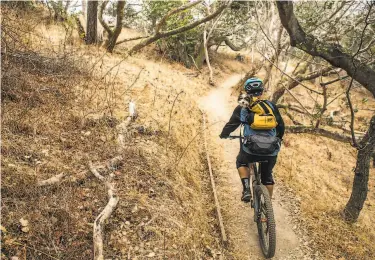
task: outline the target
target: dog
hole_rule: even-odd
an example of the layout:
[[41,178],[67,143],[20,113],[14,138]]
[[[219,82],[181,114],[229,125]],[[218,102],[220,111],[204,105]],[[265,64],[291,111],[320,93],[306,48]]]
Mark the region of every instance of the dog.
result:
[[251,99],[250,98],[247,94],[240,94],[238,98],[238,104],[242,107],[249,107]]

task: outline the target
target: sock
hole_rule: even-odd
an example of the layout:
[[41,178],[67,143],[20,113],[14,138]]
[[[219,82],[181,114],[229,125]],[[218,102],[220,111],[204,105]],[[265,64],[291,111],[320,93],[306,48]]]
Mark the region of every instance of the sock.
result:
[[241,178],[241,181],[243,185],[244,190],[249,189],[250,189],[249,180],[249,178]]

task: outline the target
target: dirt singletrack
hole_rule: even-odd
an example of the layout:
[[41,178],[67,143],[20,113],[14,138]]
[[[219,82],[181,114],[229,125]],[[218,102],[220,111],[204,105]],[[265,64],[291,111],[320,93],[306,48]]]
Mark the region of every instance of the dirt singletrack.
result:
[[[219,200],[223,211],[224,225],[229,238],[229,244],[228,251],[226,255],[226,259],[264,259],[260,248],[256,224],[253,220],[253,212],[249,205],[240,201],[242,186],[235,165],[236,158],[239,148],[238,140],[223,140],[219,139],[219,135],[223,127],[230,117],[237,104],[235,97],[231,96],[232,86],[236,85],[241,78],[241,75],[235,74],[230,77],[217,88],[210,91],[207,96],[200,99],[200,108],[206,113],[206,117],[208,121],[207,125],[211,125],[208,131],[208,146],[209,152],[213,160],[213,169],[217,184]],[[289,212],[280,204],[281,196],[276,183],[273,205],[276,222],[277,243],[275,259],[304,259],[304,255],[299,246],[300,242],[297,236],[293,230],[293,223],[290,221]]]

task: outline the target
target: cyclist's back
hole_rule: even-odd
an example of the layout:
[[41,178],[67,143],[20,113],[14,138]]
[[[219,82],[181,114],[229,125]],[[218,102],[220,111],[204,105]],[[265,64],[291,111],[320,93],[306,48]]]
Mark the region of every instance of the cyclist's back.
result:
[[[262,100],[261,96],[263,93],[263,85],[261,80],[257,78],[251,78],[246,81],[244,88],[247,94],[250,98],[250,105],[245,107],[239,106],[236,107],[229,121],[223,128],[220,138],[226,138],[242,124],[244,125],[244,142],[242,142],[239,153],[237,157],[236,164],[244,189],[243,191],[242,200],[246,202],[250,201],[250,192],[249,177],[250,173],[249,164],[258,161],[263,161],[261,167],[261,178],[262,184],[266,186],[272,198],[272,195],[274,182],[272,172],[277,160],[277,155],[280,150],[280,141],[283,137],[285,129],[283,120],[275,104],[267,100]],[[258,109],[253,109],[256,104],[262,111],[265,111],[265,115],[258,114]],[[271,126],[267,130],[267,122],[271,122]],[[275,121],[273,125],[271,121]]]

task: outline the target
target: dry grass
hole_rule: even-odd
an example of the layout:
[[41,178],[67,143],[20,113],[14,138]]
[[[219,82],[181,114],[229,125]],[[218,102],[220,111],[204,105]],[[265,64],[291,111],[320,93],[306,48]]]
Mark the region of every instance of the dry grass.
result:
[[[139,118],[130,128],[131,134],[127,139],[127,145],[121,154],[124,158],[123,166],[115,171],[115,183],[120,202],[106,226],[105,247],[105,256],[114,259],[124,259],[128,256],[142,258],[153,252],[158,257],[165,256],[169,258],[204,258],[212,253],[209,248],[219,248],[217,228],[206,175],[200,143],[201,115],[194,100],[204,89],[200,78],[190,79],[186,69],[169,63],[163,64],[133,58],[126,60],[116,55],[108,55],[100,49],[78,45],[74,34],[68,42],[58,25],[44,25],[28,28],[28,34],[21,33],[26,24],[37,24],[43,22],[33,15],[23,14],[23,19],[15,20],[15,13],[8,10],[3,10],[8,22],[8,28],[20,33],[13,39],[8,39],[7,55],[2,56],[2,111],[2,156],[2,224],[7,230],[2,237],[2,251],[4,260],[14,256],[30,259],[92,259],[92,223],[106,203],[106,190],[88,171],[87,163],[90,158],[98,167],[118,154],[118,149],[116,125],[126,116],[128,100],[134,99],[138,105]],[[61,184],[47,187],[37,187],[37,182],[63,172],[70,174]],[[30,228],[28,232],[21,231],[20,218],[28,219]],[[39,32],[48,32],[54,45]]]
[[372,189],[375,183],[374,170],[370,171],[369,193],[358,222],[354,224],[348,224],[341,218],[341,212],[350,196],[355,164],[355,150],[350,145],[337,142],[326,138],[303,135],[288,135],[285,141],[285,145],[281,154],[276,169],[277,179],[287,186],[293,189],[297,197],[301,198],[301,210],[303,218],[300,222],[307,227],[314,242],[314,246],[322,251],[323,255],[334,258],[355,259],[374,259],[375,248],[373,242],[375,235],[373,227],[375,223],[372,217],[375,213],[374,204],[375,195]]

